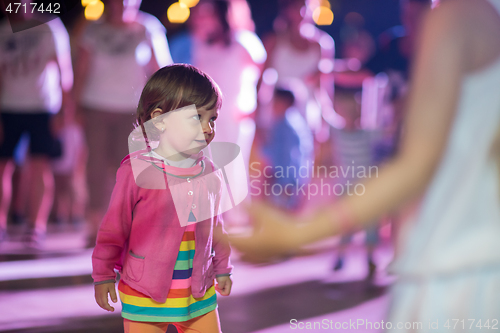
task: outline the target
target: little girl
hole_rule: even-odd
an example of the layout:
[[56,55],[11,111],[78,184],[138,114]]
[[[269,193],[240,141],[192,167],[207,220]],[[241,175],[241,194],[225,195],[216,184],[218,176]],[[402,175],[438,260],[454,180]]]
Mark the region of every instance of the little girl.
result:
[[121,301],[125,332],[165,332],[169,324],[173,324],[179,332],[220,332],[215,290],[224,296],[229,296],[232,284],[230,277],[232,267],[229,259],[230,251],[219,209],[221,189],[221,174],[201,151],[213,140],[215,133],[215,123],[221,104],[221,94],[217,85],[209,76],[190,65],[178,64],[161,68],[151,77],[142,91],[137,112],[138,126],[130,137],[129,144],[134,142],[134,132],[139,132],[143,138],[147,149],[135,151],[124,158],[117,172],[116,182],[108,209],[99,229],[95,248],[92,257],[96,301],[104,310],[115,311],[108,303],[108,293],[115,304],[117,300],[115,289],[116,269],[121,273],[118,288]]

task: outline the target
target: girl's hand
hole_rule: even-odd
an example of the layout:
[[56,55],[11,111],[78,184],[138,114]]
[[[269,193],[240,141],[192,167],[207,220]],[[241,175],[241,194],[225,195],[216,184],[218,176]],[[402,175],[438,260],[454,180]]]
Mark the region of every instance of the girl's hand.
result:
[[105,283],[96,285],[94,285],[95,293],[95,298],[98,305],[102,308],[108,311],[114,312],[114,308],[109,305],[108,300],[108,292],[110,296],[113,303],[117,303],[117,297],[115,289],[115,285],[114,281],[109,283]]
[[215,285],[215,290],[219,292],[219,294],[223,296],[227,296],[230,294],[232,285],[232,281],[230,277],[231,276],[219,276],[221,277],[216,277],[217,283],[216,287]]

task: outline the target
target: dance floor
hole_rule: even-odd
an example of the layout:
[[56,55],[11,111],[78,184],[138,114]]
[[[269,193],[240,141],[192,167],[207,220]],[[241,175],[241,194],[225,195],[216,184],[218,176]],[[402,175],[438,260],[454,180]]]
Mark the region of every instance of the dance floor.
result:
[[[255,266],[243,262],[234,254],[234,284],[231,296],[218,298],[222,329],[226,333],[274,333],[289,332],[307,323],[322,322],[340,323],[359,320],[375,322],[384,319],[388,304],[387,290],[394,279],[383,271],[392,258],[392,250],[387,240],[377,249],[376,259],[380,263],[376,278],[372,282],[366,281],[365,252],[360,234],[348,249],[344,270],[335,273],[331,269],[335,254],[335,239],[329,240],[311,249],[308,254],[268,265]],[[15,229],[11,238],[0,245],[0,332],[40,333],[44,332],[89,333],[106,333],[123,332],[119,304],[115,304],[115,313],[109,313],[99,308],[94,301],[91,274],[91,250],[83,249],[83,238],[78,230],[59,228],[49,234],[46,250],[28,251],[17,241]],[[358,328],[355,332],[373,332],[378,330]],[[172,327],[167,333],[176,332]]]

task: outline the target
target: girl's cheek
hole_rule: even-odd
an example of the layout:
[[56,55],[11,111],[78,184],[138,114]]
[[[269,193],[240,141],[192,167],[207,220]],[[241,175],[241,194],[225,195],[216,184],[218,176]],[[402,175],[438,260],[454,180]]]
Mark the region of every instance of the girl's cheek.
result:
[[200,121],[198,124],[193,127],[193,134],[196,138],[197,137],[205,131],[203,131],[203,127]]

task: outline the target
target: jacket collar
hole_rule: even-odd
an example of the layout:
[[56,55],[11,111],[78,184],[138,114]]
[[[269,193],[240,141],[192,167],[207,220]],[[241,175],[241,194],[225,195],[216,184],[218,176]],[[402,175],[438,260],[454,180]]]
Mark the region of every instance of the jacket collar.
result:
[[[121,164],[123,164],[129,160],[133,159],[137,159],[150,162],[151,163],[155,163],[160,165],[163,164],[163,161],[155,157],[151,156],[146,156],[144,155],[150,153],[151,149],[143,149],[141,150],[135,151],[129,154],[122,159]],[[206,156],[205,156],[203,151],[200,151],[196,157],[196,161],[195,163],[196,165],[200,163],[202,161],[206,159]]]

